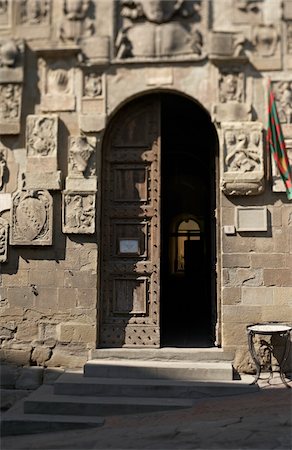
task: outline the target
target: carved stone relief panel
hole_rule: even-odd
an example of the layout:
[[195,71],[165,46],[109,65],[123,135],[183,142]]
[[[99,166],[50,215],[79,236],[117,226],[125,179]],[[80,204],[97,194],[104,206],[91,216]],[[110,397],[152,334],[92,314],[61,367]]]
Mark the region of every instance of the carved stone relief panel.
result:
[[221,169],[222,174],[221,181],[221,188],[224,193],[228,195],[256,195],[262,193],[264,188],[264,169],[263,146],[263,125],[257,122],[229,123],[222,123],[221,136],[222,142]]
[[39,64],[39,69],[41,84],[41,107],[43,111],[75,111],[74,77],[75,72],[74,65],[74,61],[68,61],[66,62],[62,60],[56,61],[46,61],[41,57],[38,62]]
[[0,38],[0,82],[4,83],[5,82],[10,83],[14,82],[19,83],[23,81],[23,74],[24,52],[25,48],[23,40],[19,40],[3,38]]
[[14,83],[0,83],[0,134],[18,134],[20,131],[21,108],[22,100],[22,85]]
[[16,32],[18,36],[23,37],[27,39],[35,39],[46,38],[50,36],[50,24],[52,4],[52,0],[18,0],[17,2],[18,4],[15,12],[16,16],[16,24],[17,22]]
[[82,234],[91,234],[95,232],[95,213],[96,209],[95,204],[95,192],[83,192],[63,191],[63,233]]
[[292,4],[291,0],[284,0],[283,3],[283,19],[286,20],[292,20]]
[[95,31],[95,3],[91,0],[63,0],[63,12],[64,16],[60,28],[60,38],[64,41],[73,41],[77,42],[80,38],[84,38],[89,37],[93,35]]
[[66,180],[66,189],[84,191],[93,191],[97,189],[96,172],[96,156],[95,152],[96,148],[96,138],[94,137],[79,136],[69,137],[68,167],[68,176]]
[[268,25],[260,24],[252,28],[252,42],[253,50],[251,51],[249,56],[252,64],[259,70],[279,70],[282,68],[281,49],[281,35],[280,26],[271,24],[272,25]]
[[81,107],[81,112],[79,119],[80,128],[85,132],[90,132],[99,131],[104,128],[106,116],[105,114],[106,110],[106,91],[105,74],[97,70],[93,71],[85,71],[83,74]]
[[[272,190],[275,192],[286,192],[286,188],[283,181],[279,171],[277,167],[273,158],[271,158],[272,170],[272,182],[273,180]],[[289,162],[291,167],[292,167],[292,138],[290,139],[285,139],[285,143]]]
[[[16,162],[14,154],[18,151],[14,149],[13,152],[0,141],[0,192],[2,201],[4,193],[11,193],[16,191],[18,187],[19,164]],[[1,205],[0,207],[0,213],[1,211]]]
[[7,221],[5,219],[1,218],[0,219],[0,263],[6,262],[7,260],[7,256],[8,238],[8,231],[9,225]]
[[292,77],[290,81],[273,81],[272,86],[275,97],[279,119],[282,124],[291,124],[292,128]]
[[243,33],[227,32],[221,32],[215,31],[211,33],[210,46],[210,52],[209,57],[212,62],[219,63],[223,63],[227,61],[240,62],[242,63],[247,62],[247,56],[245,50],[247,45],[247,41]]
[[27,191],[19,191],[14,194],[12,198],[11,222],[10,245],[52,245],[52,198],[48,191],[42,190],[29,190]]
[[286,54],[284,59],[287,69],[292,69],[292,20],[286,23]]
[[116,54],[118,59],[140,58],[186,57],[194,59],[201,59],[205,57],[205,33],[207,30],[207,14],[208,2],[202,2],[199,0],[190,1],[178,0],[149,0],[137,1],[121,0],[117,5],[118,28],[116,40]]
[[10,28],[12,23],[12,1],[10,0],[2,0],[0,3],[0,30]]
[[0,191],[3,191],[7,180],[7,151],[5,147],[1,145],[0,146]]
[[251,120],[251,104],[246,103],[245,82],[245,75],[239,67],[230,67],[223,69],[222,67],[218,74],[218,103],[213,105],[213,118],[215,122],[233,121],[231,120],[238,121]]
[[58,133],[58,115],[30,115],[27,117],[26,138],[27,158],[26,187],[30,189],[42,188],[43,189],[60,189],[60,182],[61,174],[58,170],[57,157]]
[[251,24],[260,23],[262,20],[262,10],[263,0],[233,0],[233,19],[234,23],[247,24]]

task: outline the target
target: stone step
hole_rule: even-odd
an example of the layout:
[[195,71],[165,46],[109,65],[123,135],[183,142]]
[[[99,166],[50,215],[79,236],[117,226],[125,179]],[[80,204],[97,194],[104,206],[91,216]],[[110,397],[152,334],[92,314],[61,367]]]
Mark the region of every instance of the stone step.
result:
[[54,383],[54,394],[61,395],[95,396],[126,397],[157,397],[162,398],[166,397],[177,398],[202,398],[208,396],[212,396],[235,395],[248,392],[252,392],[257,389],[256,385],[249,386],[247,383],[240,380],[235,380],[223,382],[214,381],[204,382],[158,379],[111,378],[93,377],[85,377],[77,373],[65,373]]
[[25,414],[21,411],[17,412],[8,411],[1,416],[1,436],[18,435],[40,433],[58,431],[62,431],[74,429],[82,429],[101,427],[105,422],[104,418],[92,416],[78,416],[66,415],[44,414]]
[[133,414],[184,408],[190,408],[193,404],[192,400],[188,399],[140,397],[106,397],[67,395],[55,395],[52,386],[42,386],[36,391],[24,400],[24,414],[45,414],[82,416],[103,416],[125,414]]
[[114,360],[99,359],[88,361],[84,367],[84,377],[118,378],[157,379],[185,380],[198,381],[223,381],[232,380],[233,376],[233,371],[231,362],[221,361],[202,361],[198,362],[182,361],[160,361],[136,360]]
[[232,361],[234,358],[234,352],[227,352],[218,347],[200,348],[186,348],[164,347],[159,349],[131,348],[105,348],[92,350],[90,354],[90,359],[121,359],[140,360],[140,359],[153,361],[157,360],[166,361],[194,361],[192,362],[201,361]]

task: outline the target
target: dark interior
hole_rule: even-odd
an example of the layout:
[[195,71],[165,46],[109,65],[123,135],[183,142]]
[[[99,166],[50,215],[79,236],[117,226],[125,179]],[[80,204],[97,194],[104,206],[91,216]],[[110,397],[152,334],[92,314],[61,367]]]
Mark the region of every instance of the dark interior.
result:
[[[214,218],[215,202],[215,155],[217,146],[216,133],[209,116],[202,107],[182,96],[171,94],[161,94],[161,192],[162,216],[161,237],[162,241],[161,268],[161,334],[162,346],[189,347],[206,347],[214,345],[216,307],[215,290],[215,222]],[[175,270],[178,261],[173,262],[175,256],[177,223],[185,218],[192,218],[200,224],[199,238],[184,241],[184,270]]]

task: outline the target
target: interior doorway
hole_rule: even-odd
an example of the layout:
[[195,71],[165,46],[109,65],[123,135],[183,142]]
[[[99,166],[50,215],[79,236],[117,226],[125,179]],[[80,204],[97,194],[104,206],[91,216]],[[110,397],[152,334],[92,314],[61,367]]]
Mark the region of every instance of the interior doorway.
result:
[[216,312],[215,264],[216,258],[215,188],[216,168],[216,132],[208,114],[196,103],[178,95],[167,94],[161,96],[161,264],[161,342],[162,346],[205,347],[214,345],[215,338]]
[[217,316],[215,264],[216,260],[216,226],[214,213],[216,205],[216,169],[217,135],[209,115],[200,105],[186,97],[177,94],[164,92],[145,95],[128,103],[115,115],[106,132],[103,149],[101,187],[101,227],[100,326],[99,347],[171,346],[194,347],[214,345]]

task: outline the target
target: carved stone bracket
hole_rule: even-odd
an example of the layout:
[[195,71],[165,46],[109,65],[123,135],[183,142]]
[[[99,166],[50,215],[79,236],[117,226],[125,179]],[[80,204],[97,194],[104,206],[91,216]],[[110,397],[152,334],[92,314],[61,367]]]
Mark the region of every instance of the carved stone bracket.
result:
[[64,59],[54,60],[46,60],[42,58],[39,58],[38,63],[39,67],[41,94],[41,107],[42,111],[74,111],[76,102],[75,98],[74,87],[75,70],[70,63],[71,61],[65,61]]
[[0,39],[0,134],[18,134],[20,131],[21,109],[22,103],[22,94],[24,51],[24,42],[20,40],[17,41],[13,39]]
[[9,29],[12,25],[12,2],[8,0],[4,0],[1,2],[0,15],[0,28],[1,32],[3,30],[7,31],[5,30]]
[[10,245],[52,245],[52,218],[53,214],[52,207],[52,198],[48,191],[42,190],[29,190],[27,191],[19,191],[14,194],[12,198],[11,223]]
[[48,38],[50,34],[51,11],[52,7],[52,0],[23,0],[14,2],[14,15],[16,23],[16,27],[15,32],[17,36],[26,38],[27,39],[35,39]]
[[224,193],[228,195],[256,195],[262,193],[264,189],[264,159],[263,154],[264,150],[263,139],[263,125],[257,122],[249,122],[235,123],[230,122],[221,124],[221,148],[222,148],[220,160],[221,172],[221,188]]
[[75,136],[69,138],[68,167],[68,176],[66,180],[66,189],[74,191],[96,191],[97,187],[96,168],[96,137]]
[[246,102],[246,97],[245,76],[242,70],[238,67],[233,67],[232,66],[225,68],[221,68],[218,75],[218,103],[213,105],[213,120],[218,123],[228,121],[247,121],[251,120],[252,112],[251,105]]
[[262,19],[262,8],[263,0],[233,0],[233,22],[240,24],[253,24],[260,23]]
[[285,62],[287,69],[292,69],[292,19],[288,21],[287,21],[285,25],[285,41],[286,45],[285,58]]
[[92,234],[95,232],[96,200],[95,201],[96,193],[94,192],[63,191],[63,232],[70,234]]
[[251,64],[258,70],[281,70],[282,68],[281,48],[282,42],[282,35],[280,25],[276,24],[264,25],[266,24],[259,24],[252,28],[252,35],[251,40],[252,50],[248,52]]
[[246,47],[247,41],[243,33],[227,32],[223,32],[215,31],[217,32],[212,32],[210,42],[210,50],[209,59],[214,63],[220,65],[220,64],[225,65],[231,63],[231,64],[246,63],[248,62],[248,58],[245,51]]
[[81,113],[79,117],[79,124],[82,131],[87,132],[97,132],[101,130],[105,127],[106,115],[106,90],[105,75],[99,71],[86,69],[83,74],[81,106]]
[[8,238],[8,231],[9,225],[7,221],[5,219],[1,218],[0,219],[0,263],[6,262],[7,260],[7,256]]
[[44,189],[57,190],[61,188],[61,173],[58,169],[57,162],[58,130],[58,115],[28,115],[27,120],[26,140],[27,156],[26,181],[26,187],[29,189]]

